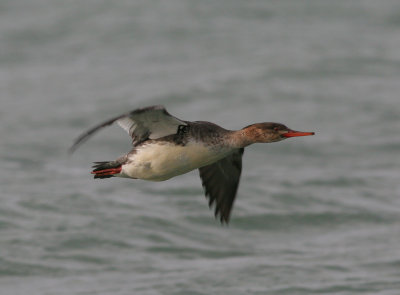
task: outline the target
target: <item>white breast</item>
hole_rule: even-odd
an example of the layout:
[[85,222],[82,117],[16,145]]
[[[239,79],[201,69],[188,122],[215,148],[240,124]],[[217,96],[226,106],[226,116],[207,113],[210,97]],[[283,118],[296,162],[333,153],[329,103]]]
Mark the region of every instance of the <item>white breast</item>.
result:
[[172,143],[162,143],[156,142],[143,145],[137,149],[136,153],[132,154],[129,159],[128,164],[123,165],[121,176],[156,181],[162,181],[178,175],[186,173],[192,170],[215,162],[227,156],[233,150],[226,148],[219,148],[206,146],[197,142],[190,142],[184,146],[176,145]]

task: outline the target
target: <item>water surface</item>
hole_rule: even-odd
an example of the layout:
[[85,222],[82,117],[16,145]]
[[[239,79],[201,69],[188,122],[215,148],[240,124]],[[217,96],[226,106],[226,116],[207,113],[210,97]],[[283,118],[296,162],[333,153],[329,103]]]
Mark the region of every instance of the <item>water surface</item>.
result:
[[[1,91],[0,126],[1,141],[0,160],[0,294],[336,294],[398,294],[400,287],[400,174],[399,170],[400,68],[400,4],[396,1],[319,1],[303,0],[273,1],[65,1],[9,1],[0,2],[0,87]],[[117,127],[111,127],[92,139],[70,158],[66,150],[80,132],[102,120],[132,109],[162,103],[173,115],[185,120],[209,120],[230,129],[237,129],[254,122],[274,121],[283,123],[294,129],[317,132],[315,137],[298,138],[272,144],[251,146],[245,150],[242,179],[230,226],[221,226],[208,208],[197,171],[160,183],[121,179],[93,180],[89,173],[92,161],[111,160],[130,149],[130,139]]]

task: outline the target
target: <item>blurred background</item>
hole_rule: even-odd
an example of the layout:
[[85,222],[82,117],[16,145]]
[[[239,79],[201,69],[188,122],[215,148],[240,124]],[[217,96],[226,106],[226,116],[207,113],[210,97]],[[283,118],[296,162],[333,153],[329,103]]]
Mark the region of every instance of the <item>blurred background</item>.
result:
[[[400,2],[396,0],[321,0],[217,0],[117,1],[0,0],[0,294],[238,294],[399,294],[400,284],[400,100]],[[221,226],[207,206],[197,171],[160,183],[119,179],[93,180],[89,172],[93,161],[112,160],[130,149],[130,138],[116,125],[101,132],[69,158],[66,151],[80,133],[103,120],[133,109],[154,104],[164,104],[170,113],[183,120],[208,120],[230,129],[239,129],[253,122],[276,121],[296,130],[315,131],[317,136],[293,139],[278,143],[252,146],[245,151],[242,178],[230,225]]]

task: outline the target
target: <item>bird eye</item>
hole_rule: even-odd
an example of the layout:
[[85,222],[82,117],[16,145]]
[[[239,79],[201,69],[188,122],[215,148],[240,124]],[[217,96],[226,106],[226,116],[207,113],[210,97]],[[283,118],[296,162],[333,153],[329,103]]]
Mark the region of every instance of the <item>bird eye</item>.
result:
[[278,131],[279,129],[280,128],[276,127],[275,126],[274,131]]

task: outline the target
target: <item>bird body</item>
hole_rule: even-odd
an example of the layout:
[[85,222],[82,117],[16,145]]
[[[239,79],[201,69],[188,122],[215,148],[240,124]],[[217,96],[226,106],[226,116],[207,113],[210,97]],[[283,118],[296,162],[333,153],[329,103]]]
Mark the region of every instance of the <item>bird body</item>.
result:
[[78,138],[70,150],[72,152],[92,135],[100,129],[116,122],[132,136],[133,150],[114,161],[95,162],[92,173],[97,178],[121,177],[154,181],[163,181],[199,168],[200,175],[210,207],[215,203],[215,216],[220,218],[221,222],[228,222],[240,179],[244,148],[250,144],[258,142],[262,143],[279,141],[291,137],[313,135],[313,132],[302,132],[294,131],[279,123],[258,123],[250,125],[240,130],[228,130],[210,122],[198,121],[191,122],[181,120],[170,115],[163,106],[153,106],[145,108],[138,109],[111,119],[94,127],[83,134]]
[[134,152],[129,153],[125,162],[122,166],[121,175],[114,175],[117,176],[135,178],[153,181],[163,181],[171,178],[175,176],[180,175],[201,167],[208,165],[225,157],[233,150],[227,147],[218,149],[206,145],[198,141],[190,140],[184,145],[178,145],[173,142],[167,141],[162,141],[152,140],[135,148]]

